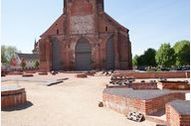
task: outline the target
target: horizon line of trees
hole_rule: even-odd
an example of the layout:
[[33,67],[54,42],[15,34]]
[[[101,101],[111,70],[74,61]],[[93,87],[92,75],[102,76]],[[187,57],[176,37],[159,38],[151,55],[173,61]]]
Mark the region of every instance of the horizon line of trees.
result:
[[136,67],[160,67],[160,68],[164,67],[168,68],[175,67],[179,67],[183,66],[190,65],[190,41],[188,40],[183,40],[175,43],[174,46],[171,47],[170,43],[165,43],[161,44],[160,48],[157,50],[156,50],[152,48],[148,48],[144,53],[145,54],[139,55],[135,55],[133,59],[133,66]]

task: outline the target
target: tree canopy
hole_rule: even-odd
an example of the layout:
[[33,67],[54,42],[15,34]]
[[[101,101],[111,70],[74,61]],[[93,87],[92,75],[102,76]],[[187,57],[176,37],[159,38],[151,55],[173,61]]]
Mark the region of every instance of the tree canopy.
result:
[[170,44],[165,43],[163,44],[162,44],[156,54],[156,61],[158,64],[159,65],[163,67],[170,67],[175,64],[175,52],[173,48],[171,48]]
[[143,55],[137,56],[139,55],[135,55],[135,57],[133,59],[133,65],[136,66],[156,66],[156,59],[155,61],[156,50],[151,48],[150,48],[146,50]]
[[1,48],[1,63],[5,64],[9,64],[12,58],[15,54],[17,52],[21,52],[19,51],[18,51],[16,47],[12,46],[8,46],[2,45]]
[[133,62],[133,66],[138,66],[138,60],[139,56],[137,55],[135,55],[132,61]]
[[150,48],[144,52],[144,59],[146,63],[144,64],[147,66],[156,66],[157,65],[156,62],[155,58],[156,54],[156,50],[151,48]]
[[166,67],[178,67],[178,68],[183,66],[190,65],[190,41],[186,40],[184,40],[176,42],[174,46],[172,48],[171,45],[169,43],[165,43],[161,44],[160,48],[156,51],[155,49],[149,48],[143,54],[139,56],[140,55],[135,55],[133,59],[133,65],[139,67],[155,66]]
[[189,65],[190,63],[190,42],[186,40],[181,40],[183,41],[176,42],[176,43],[173,48],[175,52],[176,60],[176,66],[178,66]]

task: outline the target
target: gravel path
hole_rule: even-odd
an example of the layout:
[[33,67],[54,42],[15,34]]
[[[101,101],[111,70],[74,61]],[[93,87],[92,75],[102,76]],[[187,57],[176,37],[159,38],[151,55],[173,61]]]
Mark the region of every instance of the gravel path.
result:
[[[79,79],[75,78],[74,74],[58,74],[57,78],[63,77],[62,78],[68,77],[69,79],[60,84],[49,87],[45,86],[40,83],[30,82],[20,82],[19,84],[26,89],[27,94],[27,98],[33,105],[27,108],[19,110],[11,111],[1,111],[1,120],[2,126],[154,126],[157,124],[150,122],[146,121],[139,123],[127,120],[125,116],[107,108],[99,108],[98,103],[102,98],[102,92],[105,87],[105,83],[109,81],[109,77],[88,77],[88,79]],[[50,78],[54,78],[49,76],[43,77],[43,79]]]

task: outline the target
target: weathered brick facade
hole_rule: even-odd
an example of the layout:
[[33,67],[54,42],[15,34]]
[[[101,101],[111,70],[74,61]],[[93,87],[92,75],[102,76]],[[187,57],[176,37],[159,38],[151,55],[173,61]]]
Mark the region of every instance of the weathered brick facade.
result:
[[104,12],[104,0],[64,0],[64,10],[63,14],[59,17],[47,31],[41,35],[41,39],[39,40],[40,58],[40,69],[49,71],[52,70],[68,70],[105,69],[132,69],[132,64],[131,43],[129,39],[129,30],[124,27],[114,20],[114,19]]

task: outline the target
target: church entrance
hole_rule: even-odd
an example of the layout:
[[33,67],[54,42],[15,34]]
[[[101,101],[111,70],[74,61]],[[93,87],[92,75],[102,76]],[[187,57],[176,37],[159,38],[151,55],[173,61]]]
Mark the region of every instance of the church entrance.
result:
[[61,57],[60,53],[61,55],[60,50],[60,45],[59,41],[55,38],[53,38],[52,41],[52,70],[57,71],[62,69],[61,62],[61,58],[59,57]]
[[82,71],[87,70],[91,70],[91,46],[88,41],[89,40],[87,40],[83,38],[81,38],[77,43],[75,50],[75,66],[76,70]]
[[106,69],[109,70],[114,70],[115,68],[115,52],[114,48],[113,37],[112,37],[108,40],[106,50]]

